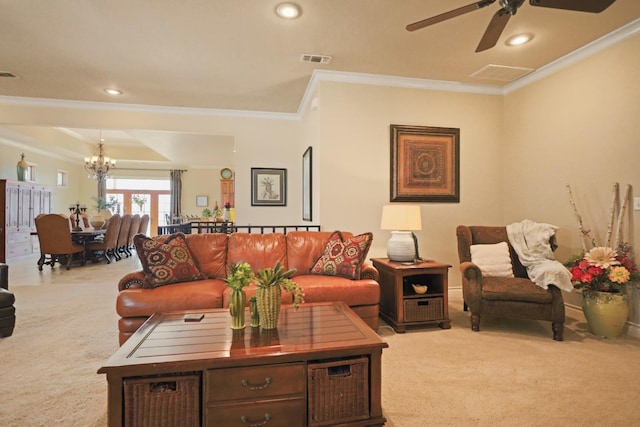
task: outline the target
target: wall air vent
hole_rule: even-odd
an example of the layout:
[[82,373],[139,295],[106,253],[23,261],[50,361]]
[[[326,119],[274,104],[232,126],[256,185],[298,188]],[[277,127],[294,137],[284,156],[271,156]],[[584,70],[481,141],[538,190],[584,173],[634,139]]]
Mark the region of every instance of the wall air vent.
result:
[[300,58],[301,62],[309,62],[314,63],[327,64],[331,61],[332,57],[331,56],[323,55],[306,54],[302,54]]
[[471,77],[481,79],[485,79],[507,81],[513,81],[533,71],[533,69],[529,68],[506,66],[490,64],[471,74]]
[[10,72],[6,71],[0,71],[0,78],[19,78],[16,75]]

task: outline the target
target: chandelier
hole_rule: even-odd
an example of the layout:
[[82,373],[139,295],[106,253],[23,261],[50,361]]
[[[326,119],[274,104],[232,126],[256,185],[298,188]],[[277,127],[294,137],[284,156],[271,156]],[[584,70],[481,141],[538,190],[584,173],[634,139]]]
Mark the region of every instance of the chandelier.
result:
[[89,173],[88,177],[99,181],[107,178],[110,169],[116,167],[116,161],[109,158],[105,153],[102,142],[100,142],[94,154],[91,158],[85,158],[85,170]]

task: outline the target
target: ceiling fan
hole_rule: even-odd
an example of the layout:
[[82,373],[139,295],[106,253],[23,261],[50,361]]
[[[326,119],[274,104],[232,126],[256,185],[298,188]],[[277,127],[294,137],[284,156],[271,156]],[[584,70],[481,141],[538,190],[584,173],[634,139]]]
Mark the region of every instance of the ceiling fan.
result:
[[[499,0],[500,8],[494,15],[476,49],[477,53],[492,48],[496,44],[507,24],[511,16],[516,14],[517,10],[523,4],[525,0]],[[616,1],[614,0],[529,0],[529,5],[534,6],[552,8],[594,13],[598,13],[603,11]],[[488,6],[494,3],[497,0],[481,0],[471,4],[407,25],[406,28],[409,31],[414,31]]]

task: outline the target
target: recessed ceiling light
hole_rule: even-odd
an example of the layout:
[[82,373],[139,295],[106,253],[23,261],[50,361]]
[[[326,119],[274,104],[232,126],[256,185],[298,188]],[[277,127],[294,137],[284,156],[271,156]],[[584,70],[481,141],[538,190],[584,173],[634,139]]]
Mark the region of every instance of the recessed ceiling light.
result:
[[123,94],[123,91],[117,89],[111,88],[106,88],[105,87],[104,92],[110,95],[114,95],[114,96]]
[[534,35],[529,33],[525,33],[523,34],[519,34],[511,37],[506,40],[505,44],[509,46],[519,46],[527,43],[532,40],[533,36]]
[[284,2],[286,3],[281,3],[277,5],[275,11],[278,16],[285,19],[295,19],[301,15],[301,9],[296,3]]

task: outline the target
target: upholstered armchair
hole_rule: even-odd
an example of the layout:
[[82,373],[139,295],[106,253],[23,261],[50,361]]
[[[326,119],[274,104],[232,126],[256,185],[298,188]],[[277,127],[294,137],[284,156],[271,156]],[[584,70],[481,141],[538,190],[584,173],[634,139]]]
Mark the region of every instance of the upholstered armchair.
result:
[[[534,284],[529,278],[525,267],[521,264],[515,251],[509,242],[506,227],[478,226],[458,226],[456,230],[463,289],[464,311],[471,310],[471,329],[479,332],[481,318],[485,316],[542,320],[552,321],[553,340],[562,341],[565,317],[564,301],[560,289],[552,284],[546,290]],[[507,242],[514,277],[489,277],[483,274],[479,267],[472,262],[471,249],[472,245],[486,245],[500,243]],[[551,247],[555,250],[555,242],[552,237]]]
[[8,337],[12,335],[14,329],[16,317],[15,316],[15,309],[14,305],[15,301],[15,295],[8,290],[8,265],[0,262],[0,338],[4,337]]

